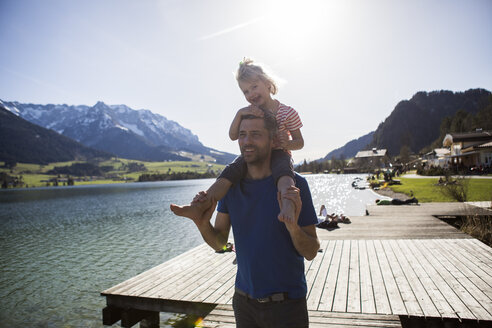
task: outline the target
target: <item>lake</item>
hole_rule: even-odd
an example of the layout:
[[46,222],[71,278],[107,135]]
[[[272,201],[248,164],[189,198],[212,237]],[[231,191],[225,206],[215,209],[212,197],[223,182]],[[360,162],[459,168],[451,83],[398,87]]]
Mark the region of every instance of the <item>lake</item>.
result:
[[[195,180],[45,188],[0,190],[0,300],[0,327],[102,327],[101,311],[105,304],[105,300],[99,293],[112,286],[201,244],[203,240],[191,220],[175,216],[169,209],[169,203],[185,204],[189,202],[198,191],[206,189],[214,180]],[[307,175],[316,211],[324,203],[329,212],[343,213],[349,216],[364,216],[366,205],[374,202],[377,197],[371,190],[356,190],[350,185],[354,179],[364,175]],[[172,327],[164,322],[169,318],[175,318],[174,314],[161,314],[162,327]]]

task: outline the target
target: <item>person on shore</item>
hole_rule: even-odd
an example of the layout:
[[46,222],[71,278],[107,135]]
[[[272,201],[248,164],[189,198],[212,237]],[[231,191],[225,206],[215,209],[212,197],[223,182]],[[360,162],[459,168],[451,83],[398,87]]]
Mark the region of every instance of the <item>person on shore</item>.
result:
[[[232,186],[218,204],[216,217],[214,226],[210,221],[218,201],[213,200],[211,206],[204,212],[191,217],[206,243],[216,250],[220,250],[227,242],[231,226],[233,231],[238,266],[233,299],[233,306],[237,328],[272,327],[308,327],[309,323],[306,300],[307,288],[304,267],[304,259],[311,260],[317,255],[320,245],[316,232],[317,217],[307,182],[304,178],[296,174],[295,179],[296,184],[283,193],[278,192],[272,173],[271,160],[276,121],[273,116],[266,113],[262,116],[244,115],[239,123],[239,147],[245,163],[246,173],[239,183]],[[287,198],[293,202],[295,209],[293,221],[277,215],[284,204],[281,198]],[[207,197],[206,191],[198,193],[195,199]]]
[[[265,73],[262,67],[254,64],[252,60],[245,58],[240,64],[236,77],[239,86],[250,106],[240,109],[236,114],[230,126],[229,135],[232,140],[237,140],[239,136],[239,124],[243,115],[250,114],[262,116],[266,113],[271,113],[277,118],[278,130],[274,148],[272,152],[272,173],[279,191],[283,194],[287,192],[288,188],[295,184],[295,178],[290,151],[302,149],[305,144],[300,129],[303,125],[297,112],[291,107],[283,104],[271,97],[277,93],[277,86],[273,79]],[[245,174],[245,165],[243,157],[239,156],[235,161],[227,166],[215,182],[207,191],[207,198],[201,198],[200,202],[192,201],[190,205],[184,206],[172,205],[171,210],[178,215],[188,217],[199,215],[208,208],[212,202],[222,199],[232,185],[236,185]],[[294,221],[295,207],[292,201],[283,196],[279,215],[279,219]]]
[[320,216],[324,218],[323,220],[326,219],[326,218],[328,215],[325,205],[323,205],[325,204],[321,205],[319,215],[317,216]]
[[418,200],[414,197],[406,200],[401,200],[396,198],[389,200],[384,200],[376,199],[375,201],[376,205],[409,205],[414,203],[418,205]]
[[316,226],[319,228],[330,229],[334,229],[339,227],[338,224],[339,222],[344,223],[351,223],[351,220],[343,214],[337,215],[335,213],[329,214],[328,213],[324,204],[320,206],[320,208],[318,223]]
[[325,205],[321,205],[320,211],[318,217],[319,215],[318,223],[316,226],[319,228],[330,229],[334,229],[338,228],[337,217],[334,213],[330,215],[327,212]]

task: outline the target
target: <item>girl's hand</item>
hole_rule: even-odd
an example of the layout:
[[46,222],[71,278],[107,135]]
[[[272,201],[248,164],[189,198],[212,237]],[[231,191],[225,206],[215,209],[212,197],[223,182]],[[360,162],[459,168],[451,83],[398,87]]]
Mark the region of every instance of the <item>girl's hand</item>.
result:
[[191,203],[191,204],[195,203],[202,202],[206,201],[208,198],[207,192],[205,191],[201,191],[197,194],[196,194]]
[[260,117],[262,117],[264,116],[264,112],[258,107],[254,105],[250,105],[250,106],[245,107],[240,110],[242,115],[248,115],[248,114]]

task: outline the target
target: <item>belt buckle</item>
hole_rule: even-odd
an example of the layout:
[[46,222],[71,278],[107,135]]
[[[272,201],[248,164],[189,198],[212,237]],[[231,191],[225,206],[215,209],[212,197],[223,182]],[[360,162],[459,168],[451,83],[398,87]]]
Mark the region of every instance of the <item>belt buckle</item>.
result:
[[285,300],[286,298],[285,294],[283,293],[276,293],[278,294],[274,294],[270,296],[271,300],[275,302],[280,302]]
[[266,303],[270,301],[270,298],[268,297],[264,298],[260,298],[256,299],[259,303]]

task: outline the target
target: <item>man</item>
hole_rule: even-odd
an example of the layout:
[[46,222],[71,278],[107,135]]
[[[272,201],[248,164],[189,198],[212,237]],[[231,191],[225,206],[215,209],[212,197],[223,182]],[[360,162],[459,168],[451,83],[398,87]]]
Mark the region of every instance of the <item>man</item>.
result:
[[272,327],[309,327],[306,301],[307,288],[304,272],[304,258],[311,261],[316,255],[320,245],[316,233],[317,217],[306,180],[300,176],[296,176],[296,187],[291,187],[285,197],[293,201],[296,206],[295,219],[279,221],[278,217],[280,200],[277,195],[277,188],[271,173],[270,161],[276,124],[274,116],[268,115],[261,117],[246,115],[241,120],[238,142],[247,167],[247,174],[240,184],[233,186],[219,203],[215,226],[211,225],[210,221],[216,202],[200,217],[192,218],[206,242],[216,250],[220,250],[227,242],[231,225],[233,229],[238,269],[236,279],[236,291],[233,298],[233,304],[237,328]]
[[417,204],[418,206],[418,200],[414,197],[406,200],[401,200],[396,198],[389,200],[384,200],[376,199],[375,201],[376,205],[409,205],[413,203]]

